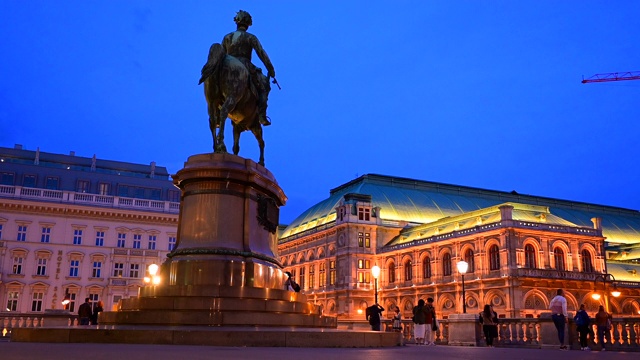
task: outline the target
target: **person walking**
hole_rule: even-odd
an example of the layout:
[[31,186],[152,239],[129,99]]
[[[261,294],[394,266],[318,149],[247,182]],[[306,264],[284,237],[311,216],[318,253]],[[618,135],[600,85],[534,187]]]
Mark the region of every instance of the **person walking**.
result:
[[598,312],[595,317],[595,322],[597,326],[597,335],[598,343],[601,344],[601,351],[606,351],[605,341],[605,337],[608,344],[612,343],[611,342],[611,336],[610,332],[612,327],[612,315],[606,312],[603,305],[601,305]]
[[413,316],[412,320],[414,324],[414,337],[416,345],[420,345],[424,344],[425,328],[426,321],[427,315],[427,311],[424,300],[420,299],[417,306],[412,309]]
[[585,304],[581,304],[579,310],[574,317],[575,322],[577,331],[579,335],[580,346],[582,351],[588,351],[592,350],[588,347],[587,337],[590,332],[589,330],[590,326],[590,318],[588,314],[585,309]]
[[486,343],[487,347],[494,347],[493,342],[494,338],[498,337],[497,330],[497,314],[492,310],[490,305],[486,304],[483,310],[479,315],[479,321],[482,325]]
[[557,294],[551,301],[549,307],[552,313],[552,319],[556,328],[558,333],[558,337],[560,344],[560,350],[566,351],[568,349],[566,345],[564,345],[565,325],[568,320],[567,307],[567,303],[562,289],[558,289]]
[[92,316],[92,310],[90,300],[90,298],[86,297],[84,303],[80,305],[78,309],[79,325],[88,325],[90,324],[90,320]]

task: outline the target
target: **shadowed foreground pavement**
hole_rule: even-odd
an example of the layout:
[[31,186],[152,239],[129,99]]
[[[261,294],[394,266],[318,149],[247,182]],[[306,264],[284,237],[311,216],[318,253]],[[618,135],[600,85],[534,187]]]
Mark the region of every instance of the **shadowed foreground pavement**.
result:
[[470,359],[487,360],[506,359],[523,360],[614,359],[637,359],[639,353],[563,351],[555,349],[534,349],[488,348],[445,346],[428,347],[411,345],[392,348],[258,348],[164,345],[110,344],[66,343],[62,344],[52,343],[19,343],[2,341],[0,345],[0,359],[22,359],[98,360],[131,359],[141,360],[184,359],[192,360],[229,359],[257,359],[264,360],[301,359],[305,360],[352,359],[372,360],[383,359],[422,360],[428,357],[443,358],[449,360]]

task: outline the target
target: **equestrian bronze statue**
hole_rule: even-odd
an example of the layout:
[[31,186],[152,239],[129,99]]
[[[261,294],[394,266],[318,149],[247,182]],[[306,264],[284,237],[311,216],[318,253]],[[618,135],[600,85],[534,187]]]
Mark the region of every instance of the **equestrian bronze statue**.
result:
[[[215,43],[210,47],[208,61],[203,67],[199,84],[204,82],[204,91],[208,106],[209,124],[214,143],[214,153],[227,153],[224,141],[224,128],[227,117],[232,120],[234,141],[233,152],[236,156],[239,151],[239,141],[240,133],[247,130],[251,131],[257,139],[260,150],[260,158],[259,163],[264,166],[264,142],[262,134],[262,126],[267,126],[271,124],[266,114],[267,105],[270,89],[269,78],[273,78],[276,85],[274,68],[256,36],[247,32],[248,27],[252,25],[252,19],[248,12],[240,10],[234,19],[237,25],[237,31],[225,35],[222,44]],[[268,76],[263,75],[262,70],[251,63],[251,55],[254,50],[267,69]]]

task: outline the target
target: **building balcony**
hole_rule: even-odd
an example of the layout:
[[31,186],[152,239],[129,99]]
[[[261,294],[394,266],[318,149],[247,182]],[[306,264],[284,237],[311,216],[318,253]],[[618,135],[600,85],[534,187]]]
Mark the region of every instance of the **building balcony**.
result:
[[123,209],[159,212],[176,214],[179,213],[179,202],[174,202],[153,200],[132,198],[65,191],[43,189],[39,188],[28,188],[17,186],[0,185],[0,197],[5,198],[46,201],[50,202],[76,204],[94,206]]

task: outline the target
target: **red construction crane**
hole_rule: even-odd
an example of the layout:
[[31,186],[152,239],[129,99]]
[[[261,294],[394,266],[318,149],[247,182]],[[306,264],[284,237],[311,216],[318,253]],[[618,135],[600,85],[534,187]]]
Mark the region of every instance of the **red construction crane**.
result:
[[612,73],[596,74],[591,77],[587,79],[583,78],[582,83],[584,84],[588,83],[603,82],[619,81],[630,80],[640,80],[640,71],[634,71],[632,72],[620,72]]

